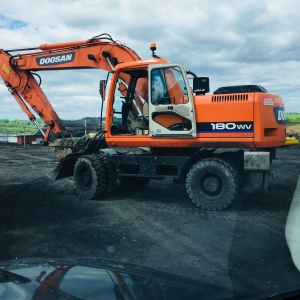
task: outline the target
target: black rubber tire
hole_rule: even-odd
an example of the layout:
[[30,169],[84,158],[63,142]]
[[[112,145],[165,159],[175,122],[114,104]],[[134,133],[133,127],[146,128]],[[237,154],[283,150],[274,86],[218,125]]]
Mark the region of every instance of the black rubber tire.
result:
[[83,199],[88,200],[98,199],[102,197],[105,192],[106,183],[106,179],[105,170],[104,166],[96,155],[85,155],[79,158],[78,158],[75,164],[74,169],[74,174],[75,184],[77,191],[78,195]]
[[142,188],[147,186],[150,182],[151,181],[150,178],[144,177],[135,177],[121,176],[120,178],[119,176],[119,181],[121,184],[122,185],[126,187],[133,187],[136,189]]
[[227,162],[217,158],[209,158],[199,161],[193,165],[187,175],[186,182],[186,189],[189,196],[194,203],[203,210],[221,210],[229,206],[237,197],[239,190],[239,174],[235,167]]
[[111,196],[115,193],[117,182],[117,171],[112,161],[108,155],[102,152],[96,155],[98,159],[101,164],[104,168],[105,174],[105,186],[103,194],[103,197],[107,197]]

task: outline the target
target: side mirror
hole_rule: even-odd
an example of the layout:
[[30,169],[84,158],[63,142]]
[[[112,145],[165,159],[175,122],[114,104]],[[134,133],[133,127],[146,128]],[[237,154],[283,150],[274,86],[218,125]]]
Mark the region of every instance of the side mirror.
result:
[[105,98],[106,84],[106,80],[100,80],[99,87],[99,92],[101,96],[103,102],[104,100],[105,102]]
[[204,95],[204,94],[209,92],[210,91],[209,84],[209,78],[207,77],[196,77],[194,78],[193,79],[193,92],[197,95]]

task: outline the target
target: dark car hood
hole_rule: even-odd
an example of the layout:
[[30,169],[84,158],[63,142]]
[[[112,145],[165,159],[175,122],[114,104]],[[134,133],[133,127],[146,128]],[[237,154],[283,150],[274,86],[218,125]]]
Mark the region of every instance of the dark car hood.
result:
[[197,281],[172,274],[155,270],[141,266],[109,260],[93,258],[47,259],[43,259],[32,258],[28,259],[20,259],[0,262],[0,299],[96,299],[153,299],[157,300],[162,299],[232,299],[233,295],[232,291],[207,283]]

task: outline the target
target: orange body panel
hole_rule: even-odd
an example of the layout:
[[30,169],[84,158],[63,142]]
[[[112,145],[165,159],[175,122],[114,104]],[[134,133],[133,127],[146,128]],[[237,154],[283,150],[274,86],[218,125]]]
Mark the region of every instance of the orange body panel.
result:
[[[285,141],[285,127],[284,120],[281,125],[277,119],[278,117],[276,109],[284,107],[282,99],[277,95],[261,93],[250,93],[246,94],[240,94],[240,99],[230,99],[230,95],[220,95],[194,96],[196,119],[196,124],[210,124],[210,129],[206,132],[199,127],[196,138],[176,137],[164,137],[132,136],[124,135],[112,136],[108,131],[106,139],[109,146],[116,147],[206,147],[239,148],[265,148],[278,147],[283,145]],[[226,123],[231,130],[235,126],[244,126],[245,132],[230,130],[222,130]],[[217,127],[218,123],[221,130],[212,130],[211,124]]]
[[259,93],[255,98],[254,109],[254,119],[258,121],[255,127],[255,146],[258,148],[264,147],[264,145],[269,145],[269,147],[273,147],[273,145],[281,146],[284,145],[286,137],[285,114],[283,109],[284,105],[283,101],[280,96],[272,94],[263,94]]
[[220,121],[224,122],[241,121],[249,121],[253,120],[253,107],[254,93],[249,94],[248,101],[213,101],[214,96],[211,95],[199,96],[194,97],[195,109],[196,115],[196,119],[205,122],[216,122]]
[[[249,94],[247,101],[243,100],[230,100],[229,96],[230,95],[206,96],[199,96],[195,97],[195,108],[196,118],[197,122],[210,123],[221,123],[252,122],[253,120],[253,104],[254,94]],[[221,130],[218,130],[206,132],[205,130],[197,131],[197,138],[204,138],[206,137],[211,138],[231,138],[242,137],[253,138],[253,132],[225,132]],[[227,97],[229,100],[226,100]]]

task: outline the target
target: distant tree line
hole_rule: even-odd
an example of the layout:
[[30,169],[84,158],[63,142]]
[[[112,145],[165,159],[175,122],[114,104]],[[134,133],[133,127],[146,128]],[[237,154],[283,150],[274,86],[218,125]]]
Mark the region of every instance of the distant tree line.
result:
[[[28,120],[19,120],[15,119],[15,120],[4,119],[0,119],[0,126],[17,127],[35,127],[35,125],[32,121]],[[45,124],[44,121],[41,119],[37,119],[36,121],[42,128]]]

